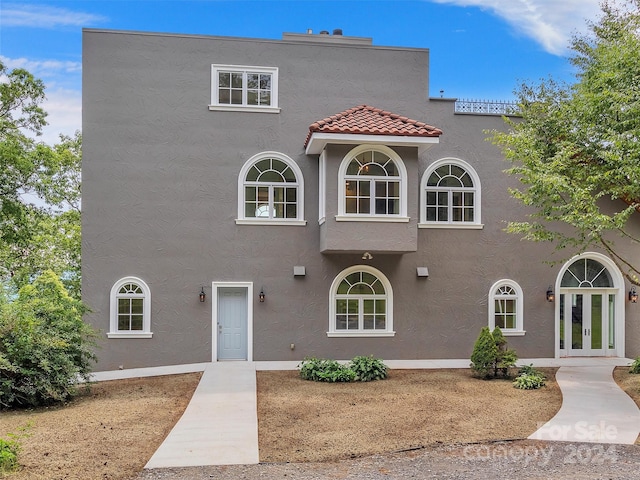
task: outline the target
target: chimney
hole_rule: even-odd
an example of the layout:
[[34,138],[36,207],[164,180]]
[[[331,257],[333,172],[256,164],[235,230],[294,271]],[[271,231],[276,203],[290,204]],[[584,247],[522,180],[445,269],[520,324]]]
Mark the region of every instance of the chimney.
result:
[[343,34],[343,30],[341,28],[337,28],[333,30],[333,35],[336,36],[342,36]]

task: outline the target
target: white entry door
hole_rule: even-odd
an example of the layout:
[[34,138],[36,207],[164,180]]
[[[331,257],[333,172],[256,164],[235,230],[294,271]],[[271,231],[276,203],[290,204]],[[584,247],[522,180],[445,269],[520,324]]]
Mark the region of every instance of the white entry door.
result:
[[217,360],[247,360],[248,336],[248,289],[244,287],[225,287],[217,289],[217,326]]

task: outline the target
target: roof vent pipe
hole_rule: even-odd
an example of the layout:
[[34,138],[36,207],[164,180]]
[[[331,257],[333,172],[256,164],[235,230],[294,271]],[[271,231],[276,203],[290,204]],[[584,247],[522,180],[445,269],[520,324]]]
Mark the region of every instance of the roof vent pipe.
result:
[[321,35],[329,35],[329,31],[325,30],[323,30],[318,33]]
[[333,35],[342,36],[343,34],[343,30],[341,28],[337,28],[333,30]]
[[307,34],[309,35],[313,34],[313,30],[309,28],[308,30],[307,28]]

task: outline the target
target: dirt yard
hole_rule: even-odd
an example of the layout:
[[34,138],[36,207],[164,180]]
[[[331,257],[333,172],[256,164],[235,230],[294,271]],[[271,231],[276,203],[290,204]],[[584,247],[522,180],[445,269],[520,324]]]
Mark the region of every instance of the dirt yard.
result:
[[[300,380],[295,372],[258,372],[258,393],[260,457],[262,462],[302,462],[340,458],[406,449],[424,445],[504,439],[524,438],[556,413],[561,403],[561,394],[553,378],[554,369],[544,369],[550,379],[546,387],[538,391],[515,390],[508,381],[483,381],[471,377],[468,370],[392,370],[388,380],[378,382],[345,384],[321,384]],[[94,385],[90,393],[81,396],[65,406],[27,411],[0,413],[0,439],[29,423],[30,436],[23,439],[22,471],[9,477],[13,480],[84,480],[88,479],[121,480],[135,478],[184,410],[200,378],[199,374],[105,382]],[[625,369],[616,369],[615,377],[640,406],[640,377],[627,374]]]

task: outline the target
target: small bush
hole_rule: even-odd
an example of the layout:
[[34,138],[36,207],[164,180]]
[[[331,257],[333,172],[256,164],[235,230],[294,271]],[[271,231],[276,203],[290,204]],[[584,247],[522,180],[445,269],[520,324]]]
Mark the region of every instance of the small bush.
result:
[[365,382],[383,379],[387,378],[387,367],[381,359],[374,358],[373,356],[358,356],[351,360],[349,365],[356,375],[356,380]]
[[475,343],[471,357],[471,367],[475,374],[480,377],[486,379],[496,378],[500,373],[503,377],[508,377],[510,368],[514,366],[517,360],[517,356],[514,350],[506,348],[507,343],[500,329],[497,326],[492,333],[488,327],[483,327],[480,332],[479,336]]
[[543,373],[535,369],[531,363],[530,365],[526,365],[520,368],[519,373],[513,383],[514,388],[529,390],[541,388],[545,383],[546,378]]
[[[21,445],[20,440],[31,435],[26,431],[32,426],[29,422],[28,424],[20,428],[20,433],[16,434],[12,433],[8,434],[9,440],[0,438],[0,474],[16,472],[19,469],[18,456],[21,450]],[[0,476],[4,477],[4,475],[0,475]]]
[[299,366],[301,378],[306,380],[336,383],[334,382],[369,381],[383,379],[387,377],[387,368],[382,361],[371,356],[358,356],[353,359],[346,365],[342,364],[335,360],[325,359],[320,359],[313,357],[306,357]]
[[634,361],[630,367],[629,373],[636,374],[640,374],[640,357],[636,357]]
[[355,380],[356,376],[355,372],[345,365],[340,364],[337,360],[321,359],[312,357],[304,359],[300,366],[300,375],[302,379],[321,382],[349,382]]

